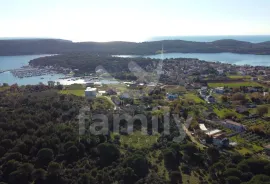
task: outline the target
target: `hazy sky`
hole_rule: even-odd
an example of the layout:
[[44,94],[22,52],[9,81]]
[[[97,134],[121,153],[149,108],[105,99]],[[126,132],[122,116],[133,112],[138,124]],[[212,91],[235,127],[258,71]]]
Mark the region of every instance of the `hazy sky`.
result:
[[270,0],[167,0],[0,0],[0,37],[46,37],[61,38],[76,41],[109,41],[113,40],[134,41],[142,41],[154,36],[175,36],[208,35],[270,35]]

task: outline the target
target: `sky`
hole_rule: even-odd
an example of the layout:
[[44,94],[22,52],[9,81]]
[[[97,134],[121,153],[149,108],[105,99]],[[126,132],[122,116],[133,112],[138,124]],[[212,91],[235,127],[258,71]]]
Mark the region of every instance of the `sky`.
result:
[[35,37],[58,38],[76,41],[144,41],[156,36],[186,36],[219,35],[270,35],[270,0],[204,0],[0,0],[0,37]]

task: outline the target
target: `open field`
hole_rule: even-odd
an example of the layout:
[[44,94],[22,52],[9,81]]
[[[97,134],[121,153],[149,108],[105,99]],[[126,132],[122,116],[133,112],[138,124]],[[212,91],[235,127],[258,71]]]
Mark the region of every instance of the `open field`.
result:
[[121,145],[125,145],[126,144],[130,147],[132,147],[138,149],[145,148],[149,148],[155,143],[156,143],[159,136],[158,134],[154,135],[141,135],[143,134],[139,131],[137,131],[129,135],[121,135],[120,138]]
[[197,96],[198,95],[191,93],[186,94],[184,95],[185,99],[190,100],[194,100],[196,104],[197,103],[205,103],[205,101]]
[[229,78],[234,79],[250,79],[251,77],[252,76],[246,75],[247,76],[237,75],[228,75]]
[[229,82],[227,83],[208,83],[208,86],[214,88],[218,87],[222,87],[227,86],[233,88],[237,88],[241,86],[248,86],[257,87],[262,86],[262,85],[256,82]]
[[225,109],[220,109],[214,108],[214,112],[218,115],[219,118],[223,119],[227,116],[226,115],[230,113],[230,114],[234,114],[237,118],[242,118],[242,116],[243,115],[239,114],[233,110],[231,109],[223,108]]
[[85,96],[85,94],[84,90],[62,90],[58,92],[61,94],[75,95],[78,96]]
[[166,92],[171,93],[173,93],[186,92],[186,88],[184,86],[174,85],[167,85],[163,87],[165,88],[163,89],[166,89]]

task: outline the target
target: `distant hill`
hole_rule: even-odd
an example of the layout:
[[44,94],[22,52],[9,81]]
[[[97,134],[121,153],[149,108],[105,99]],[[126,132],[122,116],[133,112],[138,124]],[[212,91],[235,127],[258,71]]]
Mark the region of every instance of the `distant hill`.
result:
[[113,54],[128,54],[145,55],[154,54],[161,49],[163,43],[166,52],[194,53],[214,53],[229,52],[234,53],[257,54],[270,54],[270,42],[254,43],[247,42],[228,39],[214,41],[212,42],[195,42],[179,40],[170,40],[156,41],[136,43],[137,42],[122,42],[118,41],[112,42],[74,42],[66,40],[56,39],[20,39],[16,40],[0,40],[0,55],[17,55],[40,54],[57,54],[75,52],[83,52]]

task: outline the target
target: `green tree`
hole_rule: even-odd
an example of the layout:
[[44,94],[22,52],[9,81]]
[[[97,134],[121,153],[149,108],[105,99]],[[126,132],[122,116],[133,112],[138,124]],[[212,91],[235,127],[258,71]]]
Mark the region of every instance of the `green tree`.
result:
[[103,166],[111,165],[110,164],[118,159],[120,155],[120,152],[116,146],[112,144],[108,143],[101,143],[103,144],[99,144],[97,148],[100,156],[100,164]]
[[181,184],[182,182],[182,176],[180,172],[178,171],[172,171],[170,174],[170,176],[171,184]]
[[51,149],[47,148],[43,148],[39,150],[38,155],[37,153],[38,161],[42,164],[47,164],[51,161],[53,160],[54,156],[53,151]]
[[266,106],[259,106],[257,109],[257,113],[259,116],[263,116],[268,113],[268,107]]
[[145,156],[141,155],[142,154],[135,153],[135,154],[126,160],[126,162],[127,166],[134,170],[135,174],[140,178],[141,178],[145,177],[148,173],[149,171],[149,167],[148,162]]
[[239,178],[234,176],[229,176],[231,177],[226,178],[226,184],[240,184],[241,182],[241,180]]

